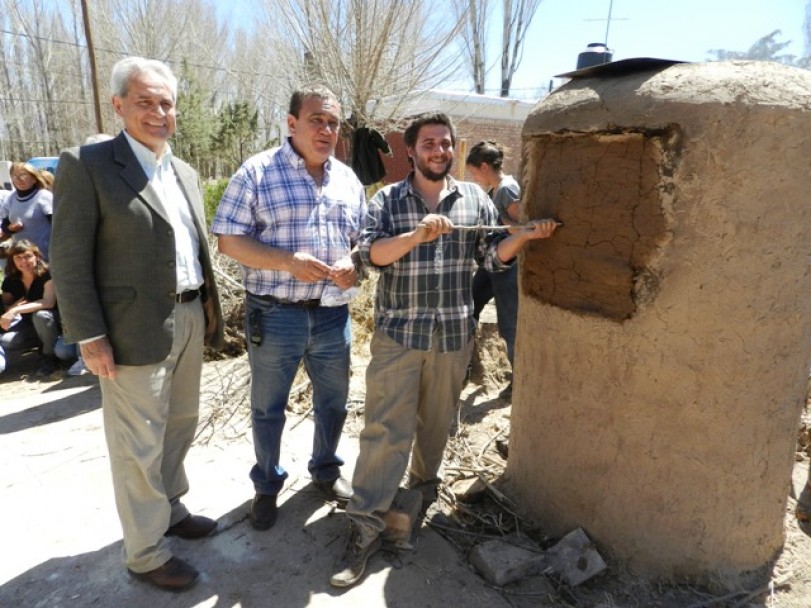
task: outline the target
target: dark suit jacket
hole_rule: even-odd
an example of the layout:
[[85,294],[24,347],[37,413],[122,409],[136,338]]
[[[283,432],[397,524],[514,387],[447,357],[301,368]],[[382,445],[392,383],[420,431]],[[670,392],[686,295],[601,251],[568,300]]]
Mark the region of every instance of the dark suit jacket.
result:
[[[64,151],[60,158],[54,186],[54,212],[51,243],[51,268],[67,341],[79,341],[106,334],[111,342],[116,363],[126,365],[155,364],[169,356],[173,337],[176,280],[175,245],[173,230],[159,197],[148,181],[125,136],[122,132],[113,140]],[[210,257],[198,176],[188,164],[173,158],[172,165],[190,205],[200,244],[200,256],[208,297],[213,299],[218,328],[210,342],[218,348],[223,343],[223,322]]]

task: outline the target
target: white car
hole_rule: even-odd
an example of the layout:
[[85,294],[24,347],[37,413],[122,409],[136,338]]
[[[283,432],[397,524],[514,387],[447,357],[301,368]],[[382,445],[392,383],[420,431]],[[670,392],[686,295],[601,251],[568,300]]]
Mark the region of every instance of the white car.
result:
[[57,157],[33,157],[25,162],[38,170],[46,170],[53,174],[55,174],[59,158]]

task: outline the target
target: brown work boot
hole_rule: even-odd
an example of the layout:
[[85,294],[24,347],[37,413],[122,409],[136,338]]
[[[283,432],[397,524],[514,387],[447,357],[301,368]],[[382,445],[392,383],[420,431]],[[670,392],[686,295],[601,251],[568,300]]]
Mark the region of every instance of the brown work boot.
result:
[[340,588],[348,588],[358,583],[364,574],[368,559],[381,548],[381,540],[379,532],[368,526],[363,526],[354,522],[350,522],[350,526],[347,547],[330,580],[332,586]]
[[176,592],[182,591],[192,586],[196,581],[198,577],[198,573],[196,569],[182,559],[175,557],[171,557],[166,563],[159,567],[148,572],[138,573],[129,570],[129,574],[134,578],[148,583],[160,589]]
[[176,536],[185,539],[197,539],[204,538],[212,534],[217,528],[217,521],[200,515],[194,515],[190,514],[179,522],[169,527],[164,535],[167,536]]

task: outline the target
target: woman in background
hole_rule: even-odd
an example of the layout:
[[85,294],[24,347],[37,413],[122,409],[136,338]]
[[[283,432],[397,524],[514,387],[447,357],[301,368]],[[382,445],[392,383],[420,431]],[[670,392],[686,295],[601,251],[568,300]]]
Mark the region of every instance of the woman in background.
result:
[[16,350],[20,351],[40,346],[45,360],[37,375],[42,376],[49,376],[59,368],[59,363],[54,350],[58,335],[58,314],[56,310],[56,296],[48,267],[37,245],[27,240],[18,240],[9,249],[1,289],[4,311],[0,319],[0,373],[6,369],[6,351]]
[[[475,182],[489,194],[499,214],[500,223],[506,225],[518,223],[520,215],[520,186],[512,176],[505,175],[502,168],[504,149],[496,143],[481,141],[471,148],[466,160],[466,170]],[[517,322],[518,300],[518,265],[516,261],[509,270],[491,274],[481,267],[476,270],[472,286],[474,309],[474,318],[478,321],[479,316],[484,307],[491,299],[495,298],[499,333],[506,343],[507,355],[511,368],[513,364]],[[512,380],[502,392],[504,398],[511,398]]]
[[0,218],[0,229],[2,229],[2,239],[10,238],[14,241],[25,239],[37,245],[44,259],[48,261],[48,251],[51,232],[51,220],[53,212],[53,199],[48,182],[38,170],[26,163],[12,163],[10,174],[15,191],[6,198]]

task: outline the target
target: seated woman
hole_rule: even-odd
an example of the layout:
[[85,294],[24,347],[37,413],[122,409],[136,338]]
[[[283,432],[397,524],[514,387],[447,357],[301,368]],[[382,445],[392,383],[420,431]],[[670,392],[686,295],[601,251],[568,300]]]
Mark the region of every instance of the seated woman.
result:
[[48,267],[37,245],[27,240],[21,240],[16,242],[9,248],[4,277],[1,288],[4,311],[0,319],[0,373],[6,369],[6,351],[40,347],[46,361],[38,372],[38,376],[48,376],[58,369],[59,361],[55,355],[54,349],[58,336],[58,317],[55,292]]

